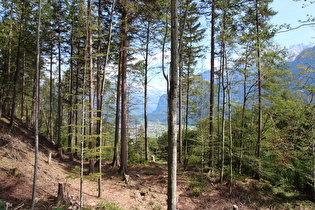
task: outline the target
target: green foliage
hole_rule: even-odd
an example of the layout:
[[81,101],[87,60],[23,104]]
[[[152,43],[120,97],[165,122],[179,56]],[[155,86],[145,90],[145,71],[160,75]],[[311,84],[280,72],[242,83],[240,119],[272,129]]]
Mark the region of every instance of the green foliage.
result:
[[157,156],[158,154],[159,159],[166,161],[168,156],[168,132],[164,132],[163,134],[162,132],[162,135],[158,137],[157,141],[158,145],[158,151]]
[[6,205],[5,202],[1,200],[0,201],[0,210],[5,210],[6,208],[5,209]]
[[105,201],[101,201],[103,202],[98,203],[96,209],[99,210],[123,210],[123,208],[122,208],[116,204],[111,202]]
[[206,184],[204,178],[203,180],[203,176],[199,175],[195,175],[193,181],[190,181],[189,187],[188,190],[190,195],[196,197],[200,196],[205,190],[206,188]]

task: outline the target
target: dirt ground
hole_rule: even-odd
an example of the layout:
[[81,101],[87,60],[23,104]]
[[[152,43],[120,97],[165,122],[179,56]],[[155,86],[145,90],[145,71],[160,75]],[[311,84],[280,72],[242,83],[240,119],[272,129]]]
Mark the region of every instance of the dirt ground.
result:
[[[123,209],[130,209],[145,210],[152,209],[156,210],[161,209],[167,209],[167,165],[160,163],[151,163],[147,165],[134,165],[128,167],[130,177],[130,181],[127,185],[122,179],[122,176],[117,173],[118,169],[114,168],[109,165],[110,161],[103,161],[102,166],[103,173],[102,180],[102,191],[101,198],[98,198],[98,183],[96,178],[92,179],[84,179],[83,184],[83,200],[84,206],[94,209],[103,202],[110,202],[119,206]],[[12,205],[12,209],[28,209],[31,203],[34,162],[34,140],[33,133],[25,128],[16,127],[9,135],[5,119],[0,119],[0,200],[7,202]],[[255,209],[265,201],[265,207],[269,201],[266,197],[259,200],[253,200],[254,188],[246,187],[241,187],[247,183],[238,182],[235,186],[231,196],[228,192],[228,187],[226,183],[220,184],[210,179],[204,181],[203,190],[196,195],[192,195],[190,187],[196,174],[201,172],[192,171],[178,172],[178,186],[177,190],[178,198],[178,209],[188,210],[197,209],[233,209],[233,205],[237,205],[239,209]],[[79,162],[70,161],[66,156],[64,160],[57,158],[57,152],[54,145],[44,138],[40,138],[40,146],[36,203],[36,209],[56,209],[56,199],[59,183],[70,183],[69,192],[72,204],[72,209],[79,204],[80,180],[74,172],[73,172]],[[52,153],[52,160],[48,164],[48,153]]]

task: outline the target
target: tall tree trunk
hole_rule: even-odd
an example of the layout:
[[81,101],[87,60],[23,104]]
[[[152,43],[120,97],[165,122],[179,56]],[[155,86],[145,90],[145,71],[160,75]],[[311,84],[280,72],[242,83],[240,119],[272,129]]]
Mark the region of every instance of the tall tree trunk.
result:
[[221,161],[220,180],[221,184],[223,182],[224,174],[224,169],[225,151],[225,121],[226,123],[225,117],[226,99],[226,93],[225,74],[226,67],[225,62],[226,62],[225,51],[225,44],[223,40],[222,45],[222,49],[221,74],[222,93],[222,101],[221,126]]
[[188,65],[187,74],[187,85],[186,98],[185,115],[185,137],[186,141],[185,148],[185,168],[187,167],[188,161],[188,129],[189,113],[189,100],[190,84],[190,64]]
[[[102,191],[102,182],[101,184],[102,178],[102,127],[102,121],[103,101],[102,85],[101,66],[101,56],[100,58],[101,50],[101,14],[102,16],[101,7],[101,0],[99,0],[98,3],[98,16],[97,20],[98,30],[97,53],[98,53],[97,60],[97,112],[97,127],[96,131],[98,147],[99,147],[98,152],[98,166],[98,171],[100,174],[98,178],[98,197],[101,197]],[[104,72],[103,78],[105,78],[105,68],[103,74]]]
[[150,32],[150,21],[148,21],[147,24],[146,44],[145,57],[145,72],[144,91],[144,120],[145,138],[145,160],[148,161],[149,159],[149,150],[148,133],[148,122],[147,109],[147,105],[148,101],[147,96],[148,76],[148,64],[149,50]]
[[[185,10],[183,20],[179,29],[180,29],[179,34],[179,44],[178,42],[179,48],[178,53],[180,66],[179,67],[179,81],[178,86],[179,90],[178,99],[178,104],[179,109],[178,114],[178,121],[179,123],[178,128],[179,148],[179,163],[182,163],[183,159],[182,155],[183,151],[183,125],[183,109],[182,111],[183,105],[182,107],[183,101],[182,97],[183,95],[183,84],[182,80],[183,74],[183,63],[182,58],[183,40],[184,30],[186,26],[187,12],[188,14],[188,7],[190,0],[186,0],[185,5]],[[187,153],[185,153],[185,162],[187,157]]]
[[70,160],[73,160],[73,138],[74,140],[73,131],[73,66],[74,48],[73,25],[72,23],[71,33],[70,54],[70,62],[69,77],[68,96],[68,150],[70,158]]
[[210,118],[209,133],[210,159],[209,166],[211,171],[215,170],[214,169],[214,104],[214,72],[215,74],[214,67],[214,59],[215,53],[214,49],[215,39],[215,0],[212,0],[211,11],[211,41],[210,68],[211,68],[210,73]]
[[168,15],[165,15],[165,32],[163,37],[162,48],[162,69],[163,77],[165,78],[167,85],[167,94],[169,91],[169,79],[167,73],[166,75],[165,66],[165,47],[168,34]]
[[123,5],[122,16],[121,21],[122,19],[121,32],[121,49],[122,53],[121,60],[121,111],[121,164],[119,169],[119,173],[123,175],[129,174],[128,173],[127,164],[128,156],[128,152],[127,131],[127,77],[127,41],[128,19],[128,0],[123,0],[122,5]]
[[261,166],[261,149],[262,129],[262,91],[261,82],[262,78],[261,73],[260,51],[260,38],[258,10],[258,0],[255,1],[256,18],[255,23],[256,21],[256,33],[257,43],[256,49],[257,57],[257,61],[258,81],[258,129],[257,148],[257,157],[258,161],[256,177],[259,181],[260,180]]
[[[58,114],[57,118],[58,122],[57,131],[57,147],[60,148],[61,146],[61,136],[62,118],[62,97],[61,99],[62,93],[62,89],[61,68],[61,47],[61,35],[60,20],[58,23]],[[61,9],[61,4],[60,6],[60,11]]]
[[[90,136],[89,143],[89,147],[90,151],[94,154],[91,156],[95,156],[93,151],[94,151],[95,144],[94,133],[94,80],[93,59],[93,48],[92,44],[93,40],[92,41],[93,36],[92,31],[92,27],[91,6],[91,0],[88,0],[87,5],[88,3],[88,7],[87,9],[88,13],[87,22],[88,20],[87,26],[87,30],[88,38],[87,36],[88,41],[89,69],[89,110],[89,132]],[[89,173],[95,173],[95,162],[94,157],[90,157],[89,160]]]
[[80,207],[82,210],[83,206],[83,191],[84,171],[84,163],[85,155],[84,151],[85,147],[86,137],[87,132],[86,131],[86,121],[87,117],[86,102],[86,81],[87,69],[88,63],[87,65],[88,56],[87,58],[88,46],[88,41],[86,38],[84,46],[83,55],[84,59],[83,60],[84,63],[83,67],[82,84],[83,90],[82,88],[81,102],[82,116],[81,133],[83,134],[81,139],[80,146],[80,153],[81,158],[80,163],[81,163],[80,170]]
[[33,183],[32,200],[32,204],[31,209],[35,209],[36,197],[37,178],[38,164],[38,158],[39,130],[38,124],[39,108],[40,95],[39,91],[40,87],[40,63],[39,65],[40,59],[40,38],[41,18],[41,0],[39,0],[38,7],[38,13],[37,34],[37,41],[36,70],[36,84],[35,105],[35,155],[34,168]]
[[178,0],[172,0],[171,3],[171,57],[170,80],[170,88],[168,96],[168,201],[167,199],[168,206],[168,210],[175,210],[177,205],[177,178],[176,174],[177,170],[177,150],[176,131],[175,127],[176,127],[177,92],[178,86],[178,29],[178,13],[177,15],[178,7]]
[[227,78],[228,98],[228,107],[229,125],[229,141],[230,139],[229,146],[230,166],[230,181],[229,190],[229,194],[232,194],[233,180],[233,140],[232,123],[232,112],[231,108],[232,104],[232,99],[231,92],[232,86],[230,78],[229,71],[227,71],[226,80]]
[[247,53],[248,52],[246,49],[245,63],[243,77],[244,77],[243,82],[243,100],[242,104],[241,123],[241,130],[240,139],[240,143],[239,148],[240,146],[240,152],[238,164],[238,173],[241,174],[242,172],[243,151],[244,139],[245,120],[245,115],[247,100],[248,95],[247,90],[247,67],[248,63],[247,58],[248,58]]
[[[114,0],[112,3],[112,5],[110,17],[110,23],[108,36],[106,52],[104,67],[103,76],[100,81],[99,101],[98,105],[99,115],[100,120],[99,123],[99,143],[100,147],[99,152],[99,160],[100,164],[99,165],[99,169],[100,175],[98,181],[98,188],[99,190],[98,197],[101,197],[102,187],[101,181],[102,177],[101,171],[102,172],[101,168],[102,156],[102,146],[103,142],[102,140],[103,122],[102,118],[103,104],[103,97],[105,93],[105,92],[106,70],[109,57],[111,42],[112,33],[113,21],[113,17],[115,6],[116,1]],[[101,0],[99,0],[99,19],[98,19],[100,22],[101,12]],[[99,36],[101,36],[101,30],[99,30]],[[99,48],[99,53],[101,53],[101,51]],[[100,44],[99,47],[100,49]]]
[[[120,104],[120,70],[119,71],[118,69],[118,73],[117,92],[117,102],[118,104],[116,106],[115,133],[114,153],[114,155],[112,164],[114,167],[118,167],[120,165],[118,160],[118,156],[119,136],[119,114],[120,108],[119,110]],[[106,70],[109,57],[111,41],[112,33],[113,21],[113,17],[115,10],[115,8],[116,0],[112,1],[112,7],[110,21],[110,25],[107,43],[107,49],[106,53],[104,69],[103,76],[101,94],[102,98],[105,92],[105,82]],[[101,122],[100,129],[100,133],[102,133],[102,124]],[[100,105],[101,109],[103,105],[103,100],[101,100],[101,107]],[[121,67],[122,66],[119,66],[119,70]]]
[[[20,118],[22,121],[23,123],[24,119],[24,115],[25,99],[25,75],[26,63],[26,59],[25,61],[26,56],[25,47],[23,50],[23,65],[22,78],[21,95],[21,109]],[[23,44],[24,46],[24,43]]]
[[[120,132],[119,134],[120,128],[120,115],[121,97],[121,62],[119,62],[118,74],[117,81],[116,100],[116,105],[115,124],[115,134],[114,151],[113,160],[111,165],[115,167],[120,167],[119,154],[119,142]],[[122,55],[122,51],[120,54],[120,58]]]
[[[183,70],[182,65],[180,65],[179,69],[179,73],[178,90],[179,88],[178,95],[178,137],[179,147],[178,156],[179,154],[178,160],[181,165],[183,162],[183,89],[183,80],[182,82]],[[184,162],[185,164],[187,159],[187,154],[185,151],[184,160]],[[179,63],[181,60],[181,56],[179,55]],[[184,163],[184,169],[186,166]],[[179,50],[179,54],[182,54],[180,52]],[[187,138],[186,140],[186,145],[187,143]],[[187,150],[187,147],[186,148]]]
[[[6,71],[3,75],[2,80],[0,86],[0,117],[2,117],[2,114],[8,114],[6,113],[5,112],[5,108],[6,104],[5,103],[5,99],[7,96],[8,89],[6,86],[8,85],[5,85],[7,81],[11,81],[11,79],[9,79],[9,75],[11,74],[11,66],[12,48],[12,35],[13,21],[10,21],[10,24],[8,38],[8,57],[6,67]],[[12,19],[13,10],[11,7],[10,12],[10,19]]]
[[49,83],[50,87],[49,94],[49,129],[49,140],[52,142],[54,142],[53,135],[53,75],[53,44],[51,44],[50,55],[50,67],[49,76],[50,74]]
[[16,60],[15,64],[16,66],[13,83],[13,92],[11,108],[10,117],[10,129],[14,128],[13,127],[13,125],[15,114],[17,96],[17,91],[18,81],[20,74],[20,69],[21,69],[20,65],[21,53],[22,42],[23,36],[22,38],[23,26],[23,22],[25,14],[25,6],[23,1],[21,19],[19,25],[19,30],[18,43]]

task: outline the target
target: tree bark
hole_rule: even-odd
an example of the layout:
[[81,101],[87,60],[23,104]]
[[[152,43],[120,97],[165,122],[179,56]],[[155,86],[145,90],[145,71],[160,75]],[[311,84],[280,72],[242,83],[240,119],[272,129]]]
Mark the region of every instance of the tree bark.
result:
[[74,139],[73,132],[73,89],[73,60],[74,52],[73,47],[74,49],[73,30],[73,26],[72,26],[71,30],[71,34],[70,53],[70,66],[69,73],[68,100],[68,149],[70,160],[73,160],[73,137]]
[[209,135],[209,142],[210,150],[209,155],[210,153],[210,159],[209,163],[210,171],[214,171],[214,88],[214,72],[215,74],[214,67],[214,59],[215,53],[214,49],[215,35],[215,0],[212,0],[211,11],[211,42],[210,65],[210,112],[210,116]]
[[121,61],[121,115],[121,164],[119,169],[119,173],[123,175],[129,174],[128,173],[127,164],[128,156],[128,152],[127,131],[127,77],[127,39],[128,17],[128,13],[127,9],[128,5],[128,0],[124,0],[122,4],[123,6],[122,16],[121,35],[122,36],[121,41],[121,54],[122,52]]
[[38,121],[39,111],[39,107],[40,95],[39,91],[40,87],[40,41],[41,18],[41,0],[39,0],[38,7],[38,13],[37,34],[37,41],[36,70],[36,85],[35,104],[35,147],[34,168],[33,183],[32,200],[32,204],[31,209],[35,209],[36,197],[37,177],[38,165],[38,161],[39,133]]
[[50,74],[49,83],[50,87],[49,94],[49,129],[49,140],[52,142],[54,142],[53,135],[53,75],[53,44],[51,44],[50,55],[50,67],[49,76]]
[[69,205],[71,204],[70,199],[70,194],[69,190],[70,184],[68,183],[58,183],[58,188],[57,201],[56,205],[58,206]]
[[[57,136],[57,147],[60,148],[61,146],[61,135],[62,117],[62,100],[61,96],[62,94],[61,87],[62,89],[61,71],[61,33],[60,18],[60,14],[59,13],[58,16],[59,21],[58,22],[58,114],[57,112],[58,117]],[[60,10],[61,10],[61,4],[59,9]],[[60,13],[60,11],[58,12]]]
[[168,210],[175,210],[177,205],[177,173],[176,175],[177,169],[177,151],[176,128],[175,130],[176,124],[177,97],[178,81],[178,13],[177,15],[178,7],[178,0],[172,0],[171,3],[171,57],[170,80],[170,88],[168,96],[168,198],[167,202],[168,206]]
[[[88,45],[89,65],[89,110],[89,132],[90,136],[89,140],[89,144],[88,146],[92,153],[95,153],[93,151],[95,146],[94,129],[94,81],[93,60],[93,48],[92,44],[93,40],[92,27],[91,6],[91,0],[88,0],[88,9],[87,7],[88,13],[88,17],[87,22],[88,20],[87,26],[87,30],[88,38],[87,36]],[[95,159],[94,157],[89,157],[89,173],[95,173]],[[92,156],[96,155],[92,154]]]
[[255,23],[256,21],[256,32],[257,44],[256,49],[257,57],[257,61],[258,81],[258,121],[257,150],[257,158],[258,160],[256,176],[257,179],[260,180],[260,175],[261,165],[260,161],[261,157],[261,149],[262,129],[262,89],[261,82],[262,78],[261,73],[260,51],[260,39],[259,26],[258,7],[258,0],[255,1],[256,18]]
[[149,161],[149,151],[148,134],[148,122],[147,109],[147,105],[148,101],[147,96],[148,76],[148,64],[149,50],[150,32],[150,23],[148,20],[147,25],[147,32],[146,41],[145,60],[145,69],[144,94],[144,119],[145,141],[145,160],[148,161]]
[[[113,160],[111,165],[115,167],[120,167],[119,154],[118,155],[119,149],[119,137],[120,137],[119,133],[120,123],[120,114],[121,96],[121,74],[121,62],[120,62],[118,70],[117,86],[116,95],[116,106],[115,125],[115,134],[114,151]],[[120,55],[121,57],[121,52]]]
[[20,71],[21,48],[22,48],[22,37],[23,25],[22,21],[24,20],[25,12],[25,6],[23,2],[21,18],[19,25],[19,33],[18,40],[17,53],[15,65],[16,65],[15,70],[13,85],[13,92],[11,108],[10,119],[10,131],[13,127],[13,124],[15,116],[16,103],[17,97],[17,90],[18,82]]

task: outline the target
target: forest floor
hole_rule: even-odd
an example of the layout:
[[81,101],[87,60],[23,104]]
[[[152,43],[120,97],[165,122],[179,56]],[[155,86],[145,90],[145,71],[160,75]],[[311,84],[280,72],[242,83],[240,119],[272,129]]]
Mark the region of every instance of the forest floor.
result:
[[[229,194],[228,182],[219,183],[216,176],[208,176],[192,169],[187,171],[178,170],[178,209],[233,209],[234,204],[240,209],[310,209],[315,209],[313,204],[306,205],[297,203],[290,204],[290,198],[278,200],[279,196],[266,187],[268,183],[263,181],[259,182],[252,179],[246,179],[234,181],[232,194]],[[167,209],[167,165],[163,163],[149,163],[145,165],[133,165],[128,167],[130,178],[128,185],[122,180],[122,176],[117,173],[118,169],[110,166],[108,161],[103,161],[102,166],[104,174],[102,180],[102,196],[98,199],[98,184],[96,178],[84,179],[83,186],[83,197],[85,209],[95,209],[99,206],[103,206],[103,209],[114,209],[109,206],[114,205],[123,209],[145,210],[150,209]],[[11,134],[8,134],[8,121],[0,117],[0,210],[3,203],[12,204],[11,209],[28,209],[31,204],[34,161],[34,133],[22,126],[16,124]],[[56,199],[59,183],[68,183],[72,206],[78,205],[79,200],[80,180],[74,172],[78,165],[78,161],[70,161],[67,157],[63,160],[57,157],[55,146],[44,138],[40,138],[36,209],[56,209]],[[52,161],[48,163],[48,153],[53,153]]]

